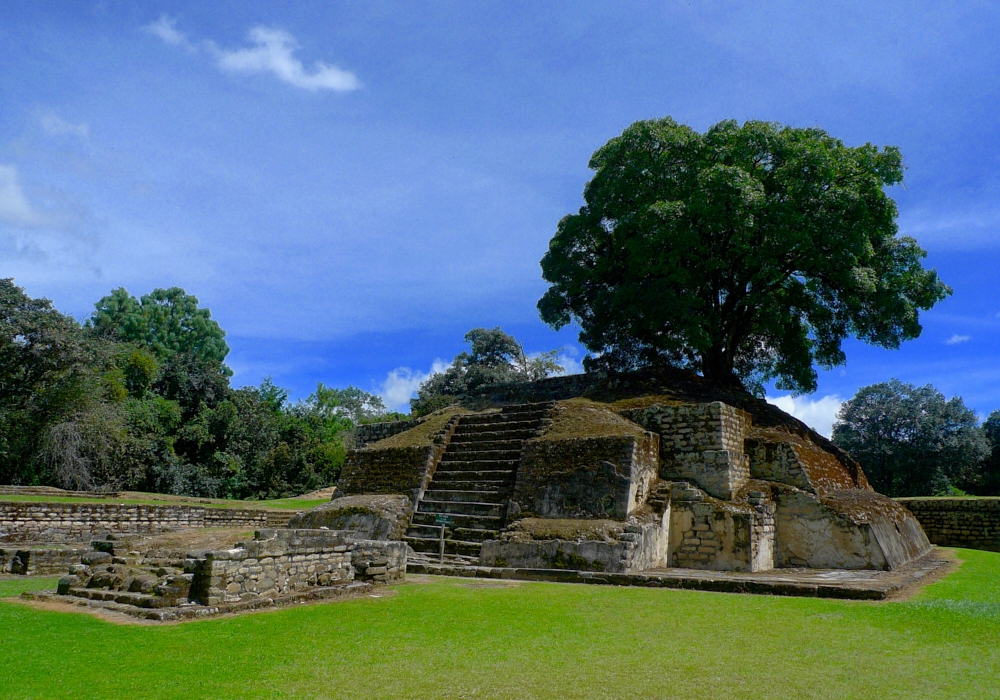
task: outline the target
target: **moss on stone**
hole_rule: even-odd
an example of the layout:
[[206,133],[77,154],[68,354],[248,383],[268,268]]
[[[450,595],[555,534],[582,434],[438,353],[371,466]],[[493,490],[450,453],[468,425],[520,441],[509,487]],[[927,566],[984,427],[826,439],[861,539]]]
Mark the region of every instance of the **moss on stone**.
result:
[[575,398],[558,402],[552,412],[553,422],[549,428],[538,440],[558,440],[593,437],[624,436],[642,437],[645,433],[640,426],[620,416],[606,405],[583,398]]
[[365,449],[374,449],[408,447],[422,447],[432,444],[436,435],[445,428],[449,420],[455,416],[473,413],[474,412],[456,405],[452,405],[428,415],[415,427],[369,445]]

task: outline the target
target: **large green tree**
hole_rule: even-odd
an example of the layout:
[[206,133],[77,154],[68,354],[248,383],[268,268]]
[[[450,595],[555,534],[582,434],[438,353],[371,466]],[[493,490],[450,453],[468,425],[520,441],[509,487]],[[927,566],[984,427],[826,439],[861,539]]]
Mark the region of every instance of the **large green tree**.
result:
[[990,454],[989,442],[978,426],[977,416],[958,396],[946,401],[943,394],[931,385],[920,387],[894,380],[865,387],[841,407],[833,431],[833,441],[848,452],[862,465],[869,480],[877,490],[890,496],[949,495],[955,488],[972,490],[981,482],[981,461]]
[[557,329],[575,320],[581,327],[580,341],[594,354],[586,361],[587,367],[620,370],[656,363],[692,367],[716,383],[745,386],[759,392],[764,381],[777,378],[779,388],[808,393],[816,388],[816,364],[828,368],[845,362],[842,341],[852,335],[872,344],[892,348],[922,332],[917,316],[951,292],[934,271],[922,268],[923,251],[912,238],[897,236],[897,207],[884,189],[903,181],[902,157],[897,147],[847,146],[818,128],[794,128],[766,122],[723,121],[701,133],[667,118],[635,123],[594,153],[589,165],[595,174],[584,190],[585,206],[562,219],[541,264],[544,278],[551,285],[538,304],[542,319]]
[[123,288],[117,288],[97,302],[94,313],[86,325],[97,333],[122,341],[140,344],[149,348],[162,361],[170,360],[178,355],[189,355],[199,361],[222,364],[230,350],[225,341],[225,331],[212,319],[209,309],[200,308],[197,297],[188,294],[181,288],[173,287],[168,289],[156,289],[137,300]]

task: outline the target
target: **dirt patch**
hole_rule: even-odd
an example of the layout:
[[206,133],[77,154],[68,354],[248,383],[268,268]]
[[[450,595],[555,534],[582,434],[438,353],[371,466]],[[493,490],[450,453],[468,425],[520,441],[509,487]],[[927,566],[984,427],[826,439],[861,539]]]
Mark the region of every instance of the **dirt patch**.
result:
[[140,540],[134,540],[129,543],[130,550],[142,551],[161,550],[176,552],[181,556],[190,551],[231,549],[235,543],[253,539],[254,532],[239,528],[213,528],[207,529],[190,530],[161,534],[145,537]]
[[917,583],[904,587],[896,594],[887,598],[887,602],[906,602],[921,592],[927,586],[934,583],[955,572],[961,567],[964,562],[954,550],[935,548],[927,555],[946,563],[924,577]]

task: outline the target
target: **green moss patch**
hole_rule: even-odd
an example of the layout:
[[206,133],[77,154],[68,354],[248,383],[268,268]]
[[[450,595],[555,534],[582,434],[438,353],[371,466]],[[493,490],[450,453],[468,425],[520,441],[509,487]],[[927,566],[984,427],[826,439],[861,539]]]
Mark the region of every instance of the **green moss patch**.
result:
[[641,427],[617,414],[606,405],[583,398],[576,398],[557,402],[552,414],[553,422],[549,429],[537,440],[557,440],[592,437],[625,436],[643,437],[644,432]]
[[448,422],[456,415],[463,415],[472,413],[472,411],[458,406],[452,405],[429,415],[413,428],[372,444],[364,449],[375,449],[409,447],[422,447],[433,443],[435,436],[445,429]]

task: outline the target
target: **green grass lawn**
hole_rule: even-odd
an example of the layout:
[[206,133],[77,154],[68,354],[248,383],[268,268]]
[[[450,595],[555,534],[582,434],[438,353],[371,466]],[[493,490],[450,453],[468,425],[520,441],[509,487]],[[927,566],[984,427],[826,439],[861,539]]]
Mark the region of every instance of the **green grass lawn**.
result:
[[262,508],[304,510],[329,502],[329,499],[312,499],[292,498],[256,501],[186,498],[173,496],[141,498],[130,497],[108,498],[99,497],[24,495],[0,495],[0,501],[18,502],[67,503],[84,503],[169,506],[174,505],[181,506],[185,505],[215,508]]
[[[443,578],[396,586],[392,595],[167,626],[117,626],[83,614],[36,611],[21,605],[0,602],[0,695],[6,698],[545,698],[991,698],[1000,697],[1000,554],[958,550],[965,563],[958,571],[906,602],[874,603],[544,583],[522,583],[516,587],[483,587],[477,581]],[[29,588],[51,587],[52,579],[0,581],[0,597]]]

